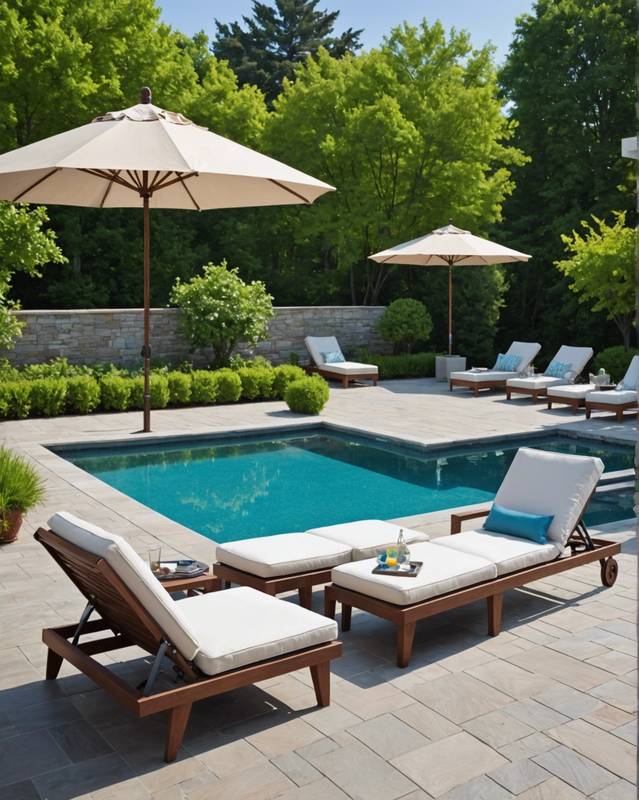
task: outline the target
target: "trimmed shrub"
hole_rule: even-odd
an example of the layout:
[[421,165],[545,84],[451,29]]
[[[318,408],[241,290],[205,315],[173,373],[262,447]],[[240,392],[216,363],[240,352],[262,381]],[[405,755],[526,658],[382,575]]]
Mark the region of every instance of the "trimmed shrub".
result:
[[298,413],[313,414],[318,414],[322,410],[329,398],[329,388],[327,382],[317,375],[302,378],[289,384],[285,393],[285,400],[290,410]]
[[111,411],[126,411],[129,406],[132,386],[130,379],[115,375],[107,374],[101,378],[100,384],[101,392],[101,404],[104,410]]
[[101,398],[100,385],[96,379],[88,375],[84,375],[67,378],[67,384],[66,407],[69,412],[80,414],[86,414],[90,413],[98,407]]
[[176,371],[172,371],[167,374],[167,378],[169,393],[169,400],[172,405],[183,405],[188,404],[191,400],[191,386],[192,382],[191,375]]
[[[169,391],[168,382],[165,376],[158,374],[150,374],[150,385],[151,409],[161,409],[167,407],[169,400]],[[129,404],[129,408],[143,409],[144,405],[144,376],[137,376],[129,379],[124,379],[129,381],[131,389]]]
[[306,376],[306,374],[301,367],[290,364],[284,364],[274,368],[273,395],[279,399],[284,399],[286,390],[289,384]]
[[11,418],[25,419],[29,416],[31,409],[31,386],[32,382],[23,380],[12,381],[0,384],[0,388],[4,396],[4,404],[6,407],[6,415]]
[[621,346],[614,346],[602,350],[595,358],[592,364],[592,371],[595,372],[602,368],[611,376],[614,382],[620,381],[624,376],[633,357],[639,351]]
[[213,371],[197,370],[191,374],[192,385],[191,383],[191,398],[192,402],[200,404],[215,404],[217,395],[217,385]]
[[216,388],[216,401],[219,403],[233,403],[238,401],[242,393],[242,382],[239,375],[231,369],[224,368],[213,372],[214,383]]
[[67,391],[67,383],[65,379],[61,378],[42,378],[31,381],[30,397],[31,401],[31,411],[33,413],[45,416],[56,416],[62,414],[65,407],[65,403]]
[[391,302],[384,312],[378,324],[378,329],[382,337],[393,344],[396,352],[402,352],[411,353],[415,342],[425,342],[429,339],[433,325],[429,312],[423,303],[414,299],[402,298]]
[[269,366],[263,366],[258,364],[257,366],[249,366],[238,369],[237,373],[241,380],[242,386],[242,400],[269,399],[273,397],[273,384],[275,376],[274,370]]

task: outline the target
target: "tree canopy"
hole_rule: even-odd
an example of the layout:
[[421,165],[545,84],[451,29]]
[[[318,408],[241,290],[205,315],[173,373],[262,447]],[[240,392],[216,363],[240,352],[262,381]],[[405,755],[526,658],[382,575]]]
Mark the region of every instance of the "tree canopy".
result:
[[274,100],[283,88],[284,79],[294,79],[295,68],[310,56],[315,56],[321,46],[336,58],[357,51],[361,46],[359,38],[362,31],[350,28],[339,35],[332,35],[340,11],[328,12],[317,9],[319,0],[274,0],[273,5],[253,0],[252,16],[243,16],[244,28],[239,21],[228,24],[215,21],[217,33],[212,45],[212,50],[217,57],[227,61],[234,70],[242,85],[253,85],[259,87],[270,101]]

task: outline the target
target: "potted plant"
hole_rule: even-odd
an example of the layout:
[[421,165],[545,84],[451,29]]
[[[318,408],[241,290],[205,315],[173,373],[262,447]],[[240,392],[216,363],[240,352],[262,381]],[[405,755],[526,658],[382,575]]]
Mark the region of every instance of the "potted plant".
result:
[[0,446],[0,543],[8,543],[16,540],[22,521],[23,515],[42,501],[44,494],[44,486],[42,480],[34,468],[24,459],[14,454],[8,449]]

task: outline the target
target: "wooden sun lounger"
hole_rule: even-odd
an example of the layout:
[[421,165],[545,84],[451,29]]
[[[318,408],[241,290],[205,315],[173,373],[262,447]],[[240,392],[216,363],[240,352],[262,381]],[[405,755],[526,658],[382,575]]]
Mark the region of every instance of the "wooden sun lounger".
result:
[[[48,647],[46,678],[51,681],[58,676],[63,660],[68,661],[138,717],[146,717],[155,713],[168,712],[168,724],[164,756],[167,763],[174,760],[181,745],[193,703],[231,690],[306,667],[310,669],[318,705],[327,706],[330,701],[330,661],[341,656],[342,646],[338,641],[325,643],[211,676],[205,675],[191,662],[187,661],[170,641],[162,629],[105,560],[66,541],[48,529],[39,528],[34,537],[43,545],[89,602],[78,624],[43,629],[43,641]],[[146,682],[141,689],[129,684],[95,660],[93,655],[136,645],[155,657]],[[170,689],[152,691],[164,656],[172,661],[178,677],[185,682]],[[98,639],[81,642],[81,636],[103,631],[108,634]],[[95,609],[102,619],[88,621],[89,613]]]
[[349,387],[349,383],[367,381],[371,381],[373,386],[377,385],[379,378],[379,372],[373,373],[369,372],[365,373],[339,373],[335,371],[324,369],[323,367],[312,364],[306,367],[306,371],[310,374],[318,374],[322,377],[328,380],[340,380],[344,389]]
[[[572,552],[569,556],[509,573],[494,579],[410,605],[397,605],[333,584],[325,587],[325,615],[335,619],[337,601],[342,606],[341,631],[350,631],[352,607],[357,608],[394,623],[397,627],[397,665],[404,668],[408,665],[412,652],[416,623],[431,616],[486,598],[488,614],[488,634],[495,637],[500,633],[504,592],[511,589],[520,588],[534,581],[596,561],[600,561],[602,585],[609,587],[615,583],[619,567],[613,556],[620,552],[621,544],[591,538],[581,520],[575,528],[568,542]],[[486,509],[451,514],[451,534],[460,533],[463,521],[487,516],[491,511]]]

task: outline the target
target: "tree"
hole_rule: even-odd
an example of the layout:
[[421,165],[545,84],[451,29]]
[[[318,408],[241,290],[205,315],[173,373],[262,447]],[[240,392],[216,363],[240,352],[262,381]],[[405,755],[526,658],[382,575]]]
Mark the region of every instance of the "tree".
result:
[[531,263],[513,268],[503,319],[503,343],[524,335],[543,341],[551,353],[563,341],[568,324],[575,340],[583,338],[598,349],[612,343],[615,334],[603,315],[581,306],[552,264],[562,257],[561,234],[579,226],[580,220],[592,214],[602,218],[612,208],[631,211],[633,194],[632,162],[621,158],[620,139],[636,128],[634,75],[636,54],[636,5],[634,0],[537,0],[531,12],[518,18],[514,37],[500,80],[516,126],[514,143],[531,157],[529,162],[514,169],[515,191],[504,205],[504,223],[498,231],[504,243],[533,255]]
[[608,320],[612,320],[620,331],[624,347],[629,348],[635,301],[635,231],[626,225],[626,212],[613,212],[614,224],[607,224],[604,220],[593,216],[594,225],[587,221],[580,222],[584,235],[573,230],[571,234],[561,236],[568,257],[554,263],[557,269],[570,279],[570,289],[579,295],[579,302],[590,304],[591,310],[605,312]]
[[408,353],[412,353],[412,348],[416,342],[427,342],[432,330],[432,320],[425,305],[417,300],[406,298],[401,298],[393,301],[386,309],[379,322],[379,332],[383,338],[394,344],[396,348],[403,348]]
[[252,16],[243,16],[244,27],[238,22],[223,24],[216,20],[217,34],[211,49],[218,58],[228,61],[243,85],[250,84],[261,88],[271,103],[280,92],[285,79],[293,80],[296,66],[311,56],[315,56],[321,45],[336,58],[357,51],[361,46],[359,38],[362,31],[350,28],[338,36],[331,36],[340,11],[330,12],[317,10],[318,0],[275,0],[274,6],[253,0]]
[[221,265],[206,264],[202,274],[183,284],[178,277],[171,293],[171,302],[181,309],[180,323],[182,331],[195,350],[209,347],[213,349],[213,367],[217,368],[227,366],[231,355],[238,343],[243,342],[254,344],[266,338],[269,320],[273,317],[272,300],[263,283],[258,281],[246,283],[239,277],[237,269],[229,269],[225,261]]
[[0,203],[0,348],[10,348],[16,336],[20,335],[22,326],[10,312],[20,307],[17,303],[8,299],[12,277],[15,272],[23,272],[32,276],[39,276],[39,266],[48,262],[64,263],[66,260],[56,243],[54,232],[43,227],[47,221],[46,209],[39,206],[30,211],[26,206],[8,203]]
[[350,287],[351,303],[377,304],[394,268],[367,260],[370,253],[422,234],[453,217],[456,224],[480,233],[499,217],[501,204],[512,188],[509,166],[522,161],[519,151],[507,145],[513,126],[502,116],[490,48],[473,49],[465,32],[446,35],[441,24],[422,23],[418,28],[407,25],[394,29],[379,50],[337,60],[324,50],[297,70],[295,83],[287,82],[265,127],[265,143],[272,154],[339,187],[337,192],[324,198],[312,209],[292,209],[281,222],[290,251],[311,240],[315,249],[317,279],[322,285]]

